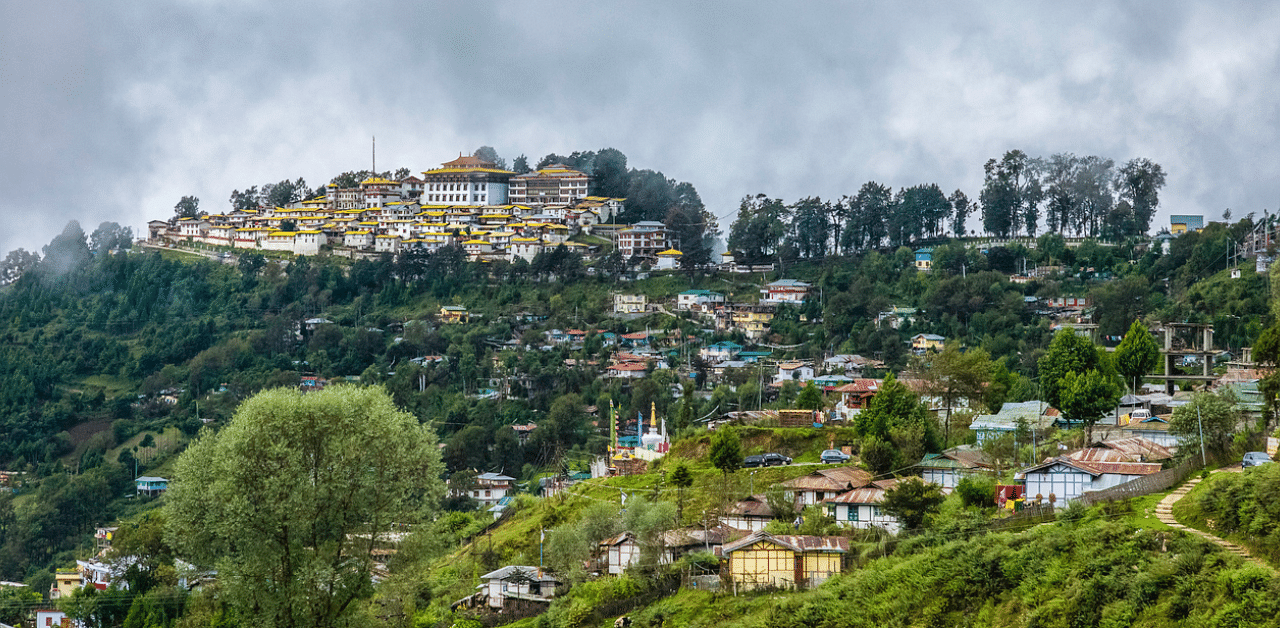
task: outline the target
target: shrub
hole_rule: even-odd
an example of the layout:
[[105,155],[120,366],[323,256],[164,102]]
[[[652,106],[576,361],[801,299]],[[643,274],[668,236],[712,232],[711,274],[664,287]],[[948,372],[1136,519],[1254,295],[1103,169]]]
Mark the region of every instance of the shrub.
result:
[[960,497],[963,504],[970,507],[992,508],[995,504],[995,481],[989,478],[969,476],[960,480],[956,487],[955,491]]

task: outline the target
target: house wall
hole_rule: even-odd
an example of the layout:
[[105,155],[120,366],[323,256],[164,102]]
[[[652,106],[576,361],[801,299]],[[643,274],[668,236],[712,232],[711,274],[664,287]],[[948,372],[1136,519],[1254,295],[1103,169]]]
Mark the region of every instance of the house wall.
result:
[[895,518],[883,513],[878,506],[867,504],[835,504],[834,513],[830,513],[835,518],[838,525],[862,529],[868,529],[874,527],[881,528],[893,534],[897,534],[900,530],[900,524]]
[[754,588],[771,586],[780,587],[794,586],[796,578],[796,557],[793,551],[769,542],[760,542],[730,553],[730,577],[740,587],[748,590]]
[[805,586],[817,586],[832,576],[839,573],[842,568],[842,554],[810,552],[803,555],[803,574],[806,580]]
[[750,518],[739,516],[725,516],[720,519],[725,525],[737,529],[751,531],[751,532],[762,531],[766,526],[769,520],[757,518]]
[[615,575],[621,574],[629,566],[636,563],[639,559],[639,546],[633,541],[628,541],[614,545],[609,546],[607,555],[608,573]]
[[1029,498],[1040,494],[1047,501],[1050,495],[1054,495],[1056,504],[1064,504],[1079,496],[1092,487],[1092,476],[1088,473],[1074,469],[1065,465],[1056,465],[1034,472],[1026,474],[1026,493]]

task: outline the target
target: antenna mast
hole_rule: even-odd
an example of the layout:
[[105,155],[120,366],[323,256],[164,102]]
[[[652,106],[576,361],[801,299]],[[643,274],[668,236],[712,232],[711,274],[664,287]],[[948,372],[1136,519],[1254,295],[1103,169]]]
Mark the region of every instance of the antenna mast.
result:
[[372,176],[377,176],[376,163],[376,136],[372,136]]

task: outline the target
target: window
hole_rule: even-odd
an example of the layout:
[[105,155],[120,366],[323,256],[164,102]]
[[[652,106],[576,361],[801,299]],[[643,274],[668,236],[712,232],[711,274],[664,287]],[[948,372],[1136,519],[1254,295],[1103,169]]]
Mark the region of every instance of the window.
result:
[[853,522],[859,521],[858,514],[859,507],[855,505],[849,505],[848,508],[847,520]]

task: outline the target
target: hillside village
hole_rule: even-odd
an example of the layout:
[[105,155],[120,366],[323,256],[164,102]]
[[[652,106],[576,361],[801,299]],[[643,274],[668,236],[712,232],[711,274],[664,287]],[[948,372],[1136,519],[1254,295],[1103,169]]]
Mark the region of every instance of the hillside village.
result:
[[[83,591],[129,596],[140,533],[166,504],[175,458],[200,429],[224,430],[239,402],[264,388],[284,386],[308,394],[375,383],[439,434],[448,493],[433,519],[375,537],[373,580],[415,590],[423,624],[553,625],[601,587],[639,587],[582,610],[587,626],[638,613],[656,626],[662,599],[695,599],[703,605],[760,592],[805,591],[867,571],[894,552],[927,551],[937,539],[972,539],[1076,520],[1081,512],[1161,495],[1201,471],[1277,445],[1267,389],[1275,349],[1253,348],[1268,270],[1265,242],[1254,242],[1252,262],[1216,269],[1202,283],[1237,299],[1230,307],[1254,319],[1253,328],[1230,322],[1181,274],[1228,226],[1181,214],[1156,238],[1104,244],[1091,239],[946,239],[824,263],[723,254],[720,264],[682,264],[681,245],[660,221],[616,222],[628,199],[590,195],[590,176],[557,163],[521,176],[476,157],[460,158],[399,182],[377,177],[291,204],[153,221],[137,247],[104,247],[80,258],[85,286],[135,285],[126,294],[93,293],[99,308],[76,343],[98,343],[76,355],[118,356],[86,367],[58,354],[63,376],[90,391],[102,372],[144,380],[90,403],[54,388],[49,399],[75,399],[98,432],[6,445],[16,470],[0,473],[0,486],[27,505],[73,462],[82,478],[107,473],[130,500],[102,502],[118,519],[76,515],[82,543],[49,556],[49,573],[27,558],[33,590],[43,603],[30,619],[41,625],[83,620]],[[1144,272],[1178,278],[1167,299],[1116,325],[1114,291]],[[153,292],[208,307],[197,327],[147,305],[144,270],[180,278]],[[217,573],[168,554],[171,586],[191,600],[217,595]],[[166,329],[163,340],[128,347],[102,330],[129,311],[116,329]],[[1081,394],[1064,392],[1062,366],[1102,375]],[[29,296],[47,285],[38,265],[7,290]],[[510,266],[544,264],[551,253],[574,261],[539,275],[511,273]],[[1120,369],[1129,342],[1147,347],[1141,373]],[[1186,416],[1216,416],[1208,437],[1192,437]],[[28,334],[56,333],[60,319],[30,317]],[[441,265],[413,276],[396,276],[414,258]],[[415,533],[441,540],[429,552],[415,547]],[[146,440],[151,430],[168,435],[164,448]],[[25,548],[11,540],[8,566]],[[1107,400],[1087,408],[1074,396]],[[38,516],[25,505],[23,526]]]

